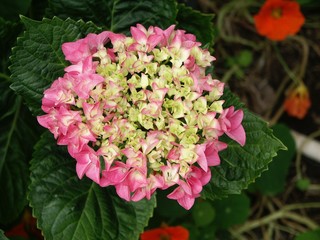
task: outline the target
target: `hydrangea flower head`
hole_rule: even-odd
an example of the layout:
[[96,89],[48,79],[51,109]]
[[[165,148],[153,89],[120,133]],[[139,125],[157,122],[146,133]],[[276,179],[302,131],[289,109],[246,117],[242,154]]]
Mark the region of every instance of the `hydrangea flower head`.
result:
[[227,144],[220,141],[219,137],[225,134],[243,146],[246,138],[242,125],[243,111],[233,107],[223,108],[224,101],[219,98],[223,95],[224,84],[208,75],[205,70],[215,58],[206,50],[201,48],[201,43],[196,41],[196,37],[181,30],[174,30],[174,25],[164,30],[152,26],[147,29],[138,23],[136,27],[131,27],[131,37],[107,31],[97,34],[89,34],[85,38],[62,44],[62,51],[71,65],[65,68],[65,74],[53,82],[49,89],[45,90],[41,109],[46,113],[38,118],[38,122],[52,132],[59,145],[66,145],[70,154],[76,161],[76,171],[79,178],[86,176],[103,187],[114,186],[118,195],[128,201],[138,201],[144,198],[150,199],[153,193],[158,189],[174,188],[167,198],[176,199],[180,205],[187,209],[191,208],[195,199],[200,196],[203,186],[211,180],[210,167],[220,165],[219,152],[227,148]]

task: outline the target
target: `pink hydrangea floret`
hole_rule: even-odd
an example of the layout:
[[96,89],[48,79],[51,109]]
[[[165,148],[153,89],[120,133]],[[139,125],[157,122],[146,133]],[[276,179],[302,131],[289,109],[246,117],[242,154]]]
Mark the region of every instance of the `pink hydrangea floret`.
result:
[[196,41],[196,37],[182,30],[176,30],[174,25],[164,30],[152,26],[147,29],[140,24],[130,28],[132,37],[107,31],[97,34],[89,34],[85,38],[62,44],[62,50],[66,59],[71,63],[65,70],[65,74],[54,81],[44,93],[41,109],[46,113],[38,118],[38,122],[53,134],[59,145],[66,145],[70,154],[76,161],[76,171],[80,180],[84,175],[103,187],[114,186],[118,195],[128,201],[138,201],[144,198],[149,199],[157,189],[174,189],[167,197],[175,200],[186,209],[190,209],[206,184],[211,180],[210,168],[220,164],[219,152],[227,148],[227,144],[218,139],[225,134],[243,147],[246,140],[245,130],[242,125],[243,111],[233,107],[223,108],[224,101],[219,98],[223,95],[224,84],[206,73],[206,68],[216,59],[205,49],[201,48],[201,43]]

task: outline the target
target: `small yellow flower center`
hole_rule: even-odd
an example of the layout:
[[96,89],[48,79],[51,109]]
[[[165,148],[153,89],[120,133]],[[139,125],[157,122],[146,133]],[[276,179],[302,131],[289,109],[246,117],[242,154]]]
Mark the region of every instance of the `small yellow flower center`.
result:
[[281,18],[282,14],[282,9],[280,8],[276,8],[272,9],[272,14],[271,12],[272,18],[273,16],[276,20],[277,19]]

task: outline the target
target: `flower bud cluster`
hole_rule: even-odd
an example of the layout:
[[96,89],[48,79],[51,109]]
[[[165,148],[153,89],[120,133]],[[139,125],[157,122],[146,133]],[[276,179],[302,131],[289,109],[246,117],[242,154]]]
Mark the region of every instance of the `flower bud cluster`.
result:
[[219,99],[223,94],[224,84],[204,72],[214,59],[207,50],[201,49],[201,43],[197,42],[195,36],[182,30],[175,30],[173,25],[164,30],[152,26],[147,29],[138,23],[136,27],[131,27],[131,37],[107,31],[97,34],[89,34],[85,38],[62,44],[62,51],[71,65],[65,68],[65,74],[54,81],[50,88],[45,90],[41,109],[46,113],[38,118],[38,122],[52,132],[59,145],[66,145],[70,154],[76,161],[76,171],[80,179],[85,175],[101,186],[115,186],[118,195],[128,201],[138,201],[144,198],[149,199],[156,189],[175,188],[167,197],[177,200],[180,205],[187,209],[191,209],[195,199],[200,196],[203,186],[211,180],[210,166],[220,165],[219,151],[227,148],[227,144],[219,141],[219,137],[226,134],[243,146],[245,142],[245,132],[241,124],[244,112],[233,107],[223,108],[223,101]]

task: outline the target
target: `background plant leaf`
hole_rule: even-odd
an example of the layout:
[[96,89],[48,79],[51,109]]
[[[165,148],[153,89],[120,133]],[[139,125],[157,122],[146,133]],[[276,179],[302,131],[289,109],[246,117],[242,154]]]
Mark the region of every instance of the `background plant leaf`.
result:
[[151,25],[155,25],[159,27],[166,28],[172,24],[174,24],[177,12],[176,1],[172,0],[164,0],[160,1],[156,0],[147,1],[141,0],[134,1],[130,0],[86,0],[82,1],[72,0],[49,0],[49,6],[46,11],[46,16],[52,18],[53,16],[57,16],[63,19],[67,19],[69,17],[76,20],[82,19],[85,21],[91,21],[105,29],[109,29],[114,32],[129,33],[130,27],[139,23],[147,27]]
[[209,226],[210,224],[214,219],[216,215],[215,210],[212,206],[209,201],[205,201],[201,199],[199,200],[197,200],[195,204],[191,210],[191,212],[194,222],[196,226],[201,227]]
[[15,42],[17,37],[21,30],[22,30],[21,25],[16,22],[10,21],[5,20],[4,18],[0,17],[0,43],[1,41],[0,50],[0,58],[2,59],[1,66],[1,72],[6,72],[7,70],[8,59],[10,54],[11,47],[14,43]]
[[285,185],[287,178],[288,173],[291,163],[296,151],[296,147],[295,142],[292,136],[288,127],[282,124],[277,124],[272,127],[275,136],[279,138],[281,141],[286,143],[287,151],[279,151],[278,156],[274,157],[272,161],[268,167],[268,171],[264,172],[260,178],[257,178],[255,182],[248,187],[252,191],[257,191],[264,195],[273,196],[280,193],[284,191]]
[[45,19],[41,22],[22,17],[22,21],[27,29],[22,37],[18,39],[17,44],[13,49],[11,60],[13,64],[9,67],[12,73],[12,78],[14,82],[11,87],[20,95],[23,97],[33,114],[38,115],[42,113],[41,108],[41,100],[43,96],[43,92],[55,79],[64,74],[64,69],[67,63],[64,58],[61,48],[62,43],[76,40],[77,39],[83,37],[90,32],[96,32],[98,28],[91,23],[85,23],[81,21],[76,22],[70,19],[64,21],[58,18],[49,19]]
[[240,194],[238,195],[230,195],[226,198],[221,200],[216,200],[211,204],[213,205],[216,212],[216,217],[214,220],[213,225],[218,228],[221,229],[227,229],[232,226],[238,224],[244,223],[247,219],[249,215],[250,211],[250,201],[248,197],[244,194]]
[[45,17],[45,12],[48,6],[48,0],[32,0],[32,3],[29,10],[29,14],[24,16],[29,16],[31,18],[35,20],[41,20]]
[[27,186],[29,178],[28,163],[31,158],[32,150],[37,138],[37,125],[35,120],[31,115],[29,111],[22,103],[21,97],[19,97],[9,88],[10,82],[0,77],[0,89],[2,89],[0,97],[0,124],[0,197],[0,225],[8,225],[18,217],[27,203],[26,198]]
[[7,20],[16,20],[19,18],[19,14],[26,14],[29,9],[31,4],[31,0],[22,0],[24,1],[18,0],[1,0],[0,17],[2,17]]
[[318,229],[306,231],[306,232],[299,234],[293,239],[295,240],[319,240],[320,238],[320,228],[318,228]]
[[29,199],[35,216],[38,220],[38,225],[43,232],[46,239],[86,239],[90,240],[103,239],[138,239],[139,235],[147,224],[150,217],[152,216],[155,205],[155,196],[150,201],[144,200],[137,202],[127,202],[119,198],[112,187],[102,188],[90,180],[86,178],[79,180],[75,171],[75,160],[71,158],[65,148],[57,146],[55,141],[50,133],[46,132],[37,145],[31,165],[31,179]]
[[[273,134],[272,131],[264,121],[249,111],[244,108],[244,118],[242,123],[246,133],[246,143],[244,147],[242,147],[234,141],[226,137],[220,139],[228,144],[228,148],[220,153],[221,161],[221,165],[211,168],[212,176],[210,183],[205,186],[201,195],[205,198],[214,199],[233,194],[239,193],[257,178],[263,171],[267,170],[269,164],[274,156],[276,156],[278,150],[286,148]],[[226,89],[223,97],[226,101],[224,107],[234,105],[236,108],[243,105],[238,100],[230,91]]]
[[212,47],[214,40],[214,30],[213,21],[214,15],[212,14],[205,14],[193,9],[190,7],[186,6],[183,4],[179,4],[178,7],[178,12],[176,20],[177,22],[177,28],[186,30],[187,32],[192,33],[197,36],[197,41],[201,42],[203,46],[209,46],[206,48],[208,48]]
[[[159,215],[162,218],[167,220],[171,219],[175,219],[182,218],[186,217],[190,212],[179,205],[177,201],[173,201],[172,199],[168,199],[167,196],[169,194],[173,191],[172,188],[168,188],[170,189],[162,190],[158,190],[157,193],[157,208],[155,209],[155,213]],[[159,225],[162,223],[160,222],[157,224]]]

